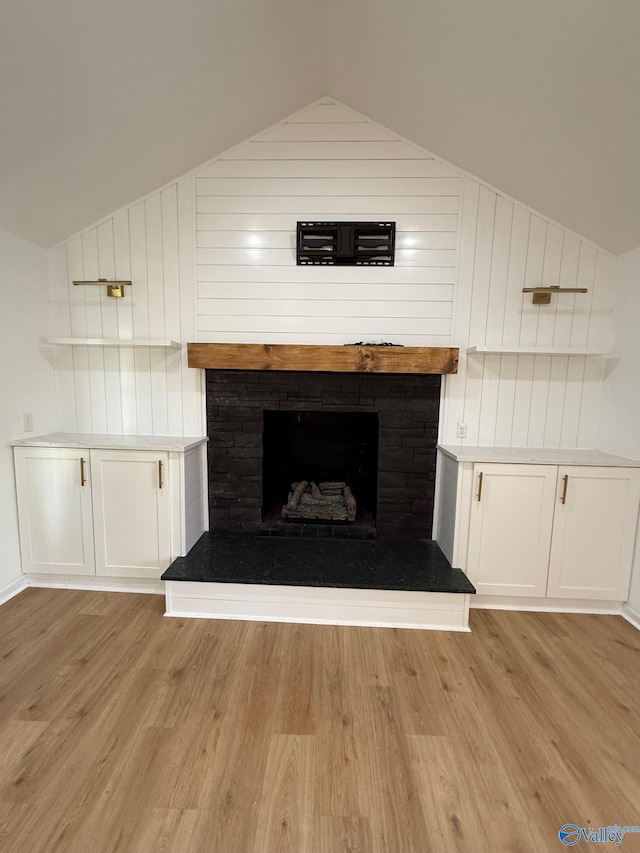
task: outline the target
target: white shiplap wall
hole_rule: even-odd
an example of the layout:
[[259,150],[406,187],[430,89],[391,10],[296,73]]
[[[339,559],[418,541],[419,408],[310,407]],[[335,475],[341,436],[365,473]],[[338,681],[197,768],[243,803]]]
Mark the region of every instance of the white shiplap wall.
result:
[[[194,237],[194,179],[189,176],[151,195],[49,251],[51,289],[53,337],[193,340],[195,336]],[[160,435],[201,435],[203,430],[202,399],[202,376],[186,366],[186,352],[152,348],[55,347],[51,349],[56,369],[58,428],[65,431]],[[99,278],[132,279],[123,299],[108,298],[104,286],[73,287],[72,280],[93,280]]]
[[[198,335],[203,341],[340,344],[362,340],[391,341],[408,345],[447,345],[450,339],[457,252],[457,236],[460,178],[456,170],[330,98],[310,107],[197,171]],[[297,220],[391,220],[397,221],[395,267],[297,267],[295,256]]]
[[[442,443],[562,447],[595,447],[604,364],[600,358],[515,355],[466,356],[466,346],[485,344],[591,347],[608,346],[615,258],[330,98],[326,98],[51,251],[53,336],[161,338],[201,341],[330,344],[362,340],[389,341],[411,345],[453,345],[461,347],[460,373],[445,379],[440,436]],[[201,434],[204,430],[201,372],[186,368],[186,353],[159,350],[60,348],[55,350],[59,429],[101,432]],[[389,220],[397,221],[397,262],[395,267],[296,267],[295,230],[298,219]],[[551,306],[535,307],[521,287],[557,283],[589,287],[589,293],[553,297]],[[102,288],[72,288],[73,278],[128,277],[135,282],[124,300],[107,299]],[[457,423],[466,423],[467,438],[456,438]]]
[[[616,257],[467,176],[463,186],[459,273],[456,288],[456,311],[453,342],[462,349],[458,376],[446,377],[441,442],[451,444],[564,448],[596,447],[605,359],[593,356],[491,355],[467,355],[466,347],[476,345],[597,349],[610,347]],[[533,306],[530,294],[521,293],[524,286],[556,285],[588,288],[588,294],[558,294],[548,306]],[[456,437],[457,423],[466,423],[466,439]]]

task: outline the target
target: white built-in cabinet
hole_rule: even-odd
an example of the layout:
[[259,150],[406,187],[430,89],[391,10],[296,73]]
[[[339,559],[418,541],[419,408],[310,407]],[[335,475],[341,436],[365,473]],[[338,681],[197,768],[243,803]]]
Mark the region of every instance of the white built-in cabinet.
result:
[[204,443],[183,451],[150,449],[94,447],[14,446],[14,453],[22,564],[24,574],[91,576],[115,578],[158,579],[176,556],[186,553],[206,527],[206,495],[204,469]]
[[551,544],[547,593],[551,597],[563,597],[610,600],[627,600],[634,550],[640,493],[640,470],[634,469],[571,466],[558,468],[557,498],[555,504],[553,534]]
[[[640,467],[624,467],[616,457],[609,457],[616,464],[537,464],[533,462],[476,461],[465,457],[463,451],[455,461],[448,455],[440,455],[440,499],[444,509],[440,512],[438,536],[443,538],[445,551],[454,564],[464,569],[480,595],[625,602],[628,595],[640,501]],[[561,452],[531,451],[532,459],[561,459]],[[607,461],[607,455],[584,451],[577,459]],[[501,459],[500,451],[476,449],[477,454]],[[504,459],[518,454],[505,452]]]
[[116,577],[145,577],[158,578],[171,562],[169,491],[172,485],[168,480],[168,454],[148,451],[91,450],[92,490],[94,516],[93,520],[97,575]]
[[468,573],[478,592],[492,594],[542,596],[546,595],[550,543],[552,535],[556,469],[550,466],[495,464],[477,466],[475,479],[477,490],[472,503],[469,537]]
[[21,550],[23,572],[89,575],[95,574],[95,561],[92,502],[88,451],[69,448],[17,448],[14,450]]

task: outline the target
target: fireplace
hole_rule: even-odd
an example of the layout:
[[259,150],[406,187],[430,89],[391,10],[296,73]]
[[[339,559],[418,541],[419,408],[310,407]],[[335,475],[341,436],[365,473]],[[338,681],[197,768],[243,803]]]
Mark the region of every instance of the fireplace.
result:
[[[215,535],[303,535],[360,538],[399,536],[430,539],[432,530],[437,436],[441,375],[208,369],[206,373],[209,468],[210,531]],[[343,481],[350,484],[360,511],[354,523],[301,523],[281,519],[281,508],[295,482],[303,479],[317,481]]]
[[[161,578],[166,581],[168,614],[335,624],[468,629],[468,595],[476,592],[462,570],[452,567],[436,542],[431,540],[441,375],[457,372],[458,350],[450,347],[337,346],[189,343],[189,366],[206,369],[210,529],[185,556],[177,558]],[[317,478],[322,496],[333,497],[341,490],[349,522],[354,508],[346,489],[347,478],[370,516],[373,533],[338,538],[340,531],[357,529],[357,521],[348,525],[280,521],[286,533],[263,535],[274,505],[277,515],[289,493],[307,489],[306,478]]]
[[[374,538],[376,534],[375,522],[377,501],[378,443],[378,412],[289,411],[265,410],[263,434],[263,480],[262,533],[270,535],[309,535],[348,538]],[[357,505],[357,511],[353,520],[306,518],[284,520],[282,510],[297,481],[312,484],[344,484],[351,492]],[[334,487],[333,492],[338,496],[341,490]]]

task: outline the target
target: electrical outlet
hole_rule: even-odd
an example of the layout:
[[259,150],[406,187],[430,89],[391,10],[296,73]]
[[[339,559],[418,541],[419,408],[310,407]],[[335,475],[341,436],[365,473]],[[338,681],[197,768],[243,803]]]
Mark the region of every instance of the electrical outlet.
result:
[[466,438],[467,432],[467,424],[463,422],[457,422],[457,430],[456,434],[458,438]]
[[33,416],[31,412],[23,412],[23,432],[33,432]]

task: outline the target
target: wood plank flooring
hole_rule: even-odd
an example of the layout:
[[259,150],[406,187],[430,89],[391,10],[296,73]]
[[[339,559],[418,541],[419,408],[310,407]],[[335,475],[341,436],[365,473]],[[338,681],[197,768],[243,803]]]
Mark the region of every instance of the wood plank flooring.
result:
[[[562,850],[557,831],[567,821],[580,825],[640,824],[640,633],[619,617],[472,611],[472,634],[381,629],[164,619],[161,597],[31,588],[0,608],[0,850],[4,853],[103,853],[114,850],[141,853],[436,853]],[[621,850],[640,850],[640,836],[626,836]]]

